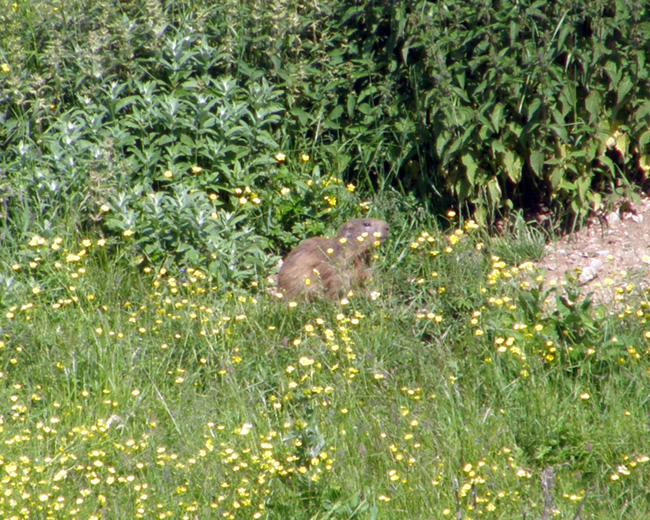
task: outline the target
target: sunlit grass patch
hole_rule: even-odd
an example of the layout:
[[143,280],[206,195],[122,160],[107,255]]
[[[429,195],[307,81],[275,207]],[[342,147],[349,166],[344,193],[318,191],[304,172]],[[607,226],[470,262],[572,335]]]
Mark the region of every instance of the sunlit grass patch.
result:
[[326,301],[290,307],[266,294],[261,282],[235,292],[222,291],[205,272],[193,268],[157,267],[120,261],[120,246],[91,236],[73,240],[32,238],[4,261],[3,277],[11,278],[3,299],[0,353],[0,399],[7,404],[1,421],[3,478],[0,508],[3,517],[68,516],[72,518],[217,516],[223,518],[386,517],[405,514],[412,518],[479,516],[487,518],[576,514],[578,508],[595,518],[606,518],[619,508],[622,496],[633,512],[645,511],[646,463],[650,454],[645,425],[650,359],[649,307],[646,300],[626,292],[629,303],[621,312],[609,313],[579,296],[561,295],[546,287],[529,262],[512,265],[493,253],[484,235],[466,224],[447,231],[420,231],[388,252],[386,262],[394,262],[395,269],[378,269],[375,286],[381,297],[360,293],[349,296],[346,306]]

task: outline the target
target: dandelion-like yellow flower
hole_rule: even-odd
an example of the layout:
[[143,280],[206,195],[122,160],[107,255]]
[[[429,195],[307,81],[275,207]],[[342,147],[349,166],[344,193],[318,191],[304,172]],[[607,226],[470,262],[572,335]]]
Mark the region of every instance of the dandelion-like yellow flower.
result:
[[31,247],[38,247],[43,245],[46,244],[46,239],[45,239],[39,235],[34,235],[31,239],[28,245]]
[[56,473],[53,477],[53,481],[57,482],[66,478],[67,478],[67,471],[64,469],[62,469]]
[[244,423],[240,429],[236,432],[240,435],[245,436],[249,434],[252,428],[252,424],[248,423]]
[[522,468],[519,468],[516,473],[519,478],[523,478],[530,479],[532,475],[531,474],[531,473]]
[[393,482],[398,480],[401,478],[395,469],[392,469],[388,471],[388,476],[389,480]]
[[280,152],[278,152],[274,157],[275,161],[279,163],[284,163],[286,160],[286,156],[284,153]]

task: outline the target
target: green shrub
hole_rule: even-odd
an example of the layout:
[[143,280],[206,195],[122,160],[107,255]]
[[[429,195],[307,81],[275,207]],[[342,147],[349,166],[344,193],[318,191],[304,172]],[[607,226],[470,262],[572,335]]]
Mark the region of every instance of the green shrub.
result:
[[74,0],[63,5],[43,1],[8,5],[4,8],[0,80],[2,99],[0,138],[6,148],[0,160],[8,229],[19,234],[34,223],[45,231],[72,214],[79,227],[100,226],[105,233],[132,233],[136,242],[154,264],[172,257],[184,263],[202,263],[226,281],[264,268],[272,260],[267,251],[283,252],[305,235],[322,232],[361,212],[342,179],[354,180],[363,189],[382,189],[391,184],[418,194],[419,200],[433,200],[432,210],[450,204],[469,205],[480,221],[514,208],[549,206],[568,221],[602,205],[604,196],[641,179],[650,166],[650,89],[646,61],[650,29],[646,2],[465,2],[460,0],[403,2],[320,2],[317,9],[301,2],[125,2]]
[[468,2],[453,0],[435,3],[425,1],[390,4],[368,1],[357,7],[348,17],[349,37],[364,46],[350,46],[346,61],[353,63],[370,56],[386,75],[382,83],[397,102],[403,135],[399,174],[403,183],[451,192],[460,203],[467,201],[478,210],[478,216],[519,206],[530,208],[547,204],[567,218],[581,217],[600,206],[602,197],[645,175],[650,164],[650,82],[646,63],[650,40],[649,7],[647,2]]
[[[64,215],[75,214],[80,226],[101,225],[106,232],[132,237],[151,262],[162,263],[170,256],[183,263],[207,267],[224,281],[243,281],[273,261],[267,250],[288,248],[301,236],[323,232],[329,226],[327,215],[335,207],[352,214],[354,199],[340,180],[336,147],[315,149],[311,139],[300,137],[304,127],[291,133],[282,123],[287,116],[286,91],[269,83],[260,69],[232,70],[243,56],[228,55],[232,42],[223,36],[231,23],[232,5],[215,6],[208,12],[184,10],[182,3],[170,4],[167,12],[158,12],[154,3],[144,3],[139,10],[129,4],[119,14],[108,1],[95,6],[79,0],[64,12],[44,5],[51,15],[48,19],[28,9],[12,15],[17,26],[30,21],[49,32],[35,34],[30,25],[16,29],[33,34],[33,52],[45,55],[40,63],[12,61],[6,84],[35,70],[47,76],[46,85],[59,95],[60,106],[18,79],[6,102],[4,139],[9,143],[1,164],[14,189],[7,195],[8,218],[14,230],[25,230],[35,222],[45,229]],[[71,14],[75,21],[74,30],[67,31]],[[112,54],[117,46],[120,60]],[[92,44],[101,37],[103,44]]]

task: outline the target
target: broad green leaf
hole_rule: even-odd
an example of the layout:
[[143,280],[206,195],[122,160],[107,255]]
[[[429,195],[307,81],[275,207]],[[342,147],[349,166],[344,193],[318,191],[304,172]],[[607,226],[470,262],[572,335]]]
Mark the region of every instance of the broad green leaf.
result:
[[566,144],[569,140],[568,133],[566,127],[556,124],[552,124],[554,125],[550,125],[551,130]]
[[494,131],[492,126],[493,125],[490,124],[486,125],[481,125],[479,131],[478,136],[481,141],[485,141],[489,139],[490,137],[494,135]]
[[533,150],[530,155],[530,166],[537,176],[541,176],[543,171],[544,161],[544,154],[538,150]]
[[605,65],[604,69],[607,74],[610,78],[614,86],[617,87],[620,80],[620,73],[616,64],[614,61],[608,60]]
[[477,183],[475,181],[476,177],[476,173],[478,169],[478,165],[471,154],[466,154],[461,157],[461,161],[466,168],[466,178],[469,183],[473,186]]
[[139,98],[139,96],[131,95],[132,96],[127,96],[121,99],[117,102],[115,106],[116,112],[118,112],[123,108],[127,107],[136,102]]
[[436,141],[436,153],[438,157],[441,157],[444,149],[449,140],[450,136],[448,132],[443,131],[437,136]]
[[313,116],[307,112],[299,108],[295,107],[290,110],[291,115],[295,116],[298,120],[300,124],[304,126],[308,124],[312,119],[313,121]]
[[645,130],[647,131],[643,132],[639,138],[639,147],[641,148],[645,148],[650,142],[650,130]]
[[511,121],[507,123],[507,129],[518,139],[519,139],[523,131],[523,127],[516,122],[515,121]]
[[526,110],[527,116],[529,120],[533,118],[535,116],[541,105],[541,100],[538,98],[534,98],[527,107]]
[[501,103],[497,103],[494,108],[491,115],[491,121],[495,132],[499,132],[502,124],[503,119],[504,105]]
[[180,142],[191,150],[194,146],[194,142],[191,137],[186,134],[181,134],[180,138]]
[[575,109],[576,105],[576,95],[575,86],[571,84],[567,84],[563,89],[560,95],[560,99],[561,101],[563,118],[570,112]]
[[588,197],[591,199],[592,205],[592,209],[593,211],[597,211],[601,209],[602,207],[602,198],[600,194],[600,193],[593,191],[588,193]]
[[474,218],[479,225],[485,225],[487,221],[487,211],[485,207],[481,206],[475,209]]
[[565,174],[564,170],[560,166],[553,169],[549,180],[554,191],[555,191],[559,188]]
[[586,201],[586,194],[591,184],[591,180],[590,176],[582,176],[576,180],[577,191],[580,202],[583,203]]
[[647,174],[650,170],[650,155],[642,155],[639,159],[639,167]]
[[576,184],[572,182],[566,179],[567,178],[562,178],[559,183],[558,188],[559,190],[563,190],[568,192],[572,192],[576,190]]
[[257,141],[264,144],[270,149],[277,149],[278,145],[269,132],[265,131],[261,131],[256,137]]
[[602,104],[602,99],[600,94],[597,90],[592,90],[586,98],[585,101],[585,107],[587,111],[590,115],[590,122],[594,122],[599,118],[601,110]]
[[371,112],[371,108],[369,104],[365,103],[361,103],[357,105],[357,109],[361,114],[366,115],[370,113]]
[[634,86],[634,82],[630,79],[629,75],[626,74],[622,79],[618,85],[617,90],[617,103],[621,103]]
[[608,170],[612,177],[612,178],[616,178],[617,170],[616,166],[612,160],[606,155],[603,155],[599,157],[599,162],[607,167]]
[[497,140],[493,140],[490,145],[492,149],[495,153],[495,155],[502,154],[506,153],[506,148],[501,141]]
[[553,109],[551,113],[553,119],[556,124],[560,125],[564,125],[565,123],[565,113],[559,110],[555,109]]
[[625,159],[627,155],[630,141],[629,137],[626,133],[622,133],[617,136],[616,141],[615,148],[622,156]]
[[520,157],[513,152],[509,150],[504,154],[504,164],[508,177],[510,181],[516,184],[520,181],[521,177],[522,163]]
[[487,185],[487,189],[490,201],[492,208],[498,207],[500,199],[501,199],[502,193],[500,186],[496,177],[493,177],[488,180]]
[[650,101],[644,101],[644,102],[640,104],[635,113],[634,116],[637,120],[643,119],[650,114]]

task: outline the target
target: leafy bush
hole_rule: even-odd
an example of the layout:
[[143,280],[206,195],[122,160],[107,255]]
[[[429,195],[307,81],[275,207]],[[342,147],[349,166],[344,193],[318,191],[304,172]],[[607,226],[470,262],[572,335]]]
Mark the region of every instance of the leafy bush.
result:
[[266,252],[287,250],[301,236],[322,232],[359,213],[356,198],[340,179],[356,180],[362,188],[383,188],[393,183],[436,202],[432,207],[467,203],[481,220],[520,205],[532,209],[547,204],[567,218],[582,217],[602,203],[602,196],[643,177],[650,166],[650,85],[645,61],[648,48],[648,6],[643,2],[501,2],[425,1],[394,3],[320,1],[318,9],[301,2],[234,2],[144,1],[123,2],[77,0],[61,5],[45,1],[16,4],[4,8],[0,82],[2,97],[0,140],[6,149],[0,160],[8,228],[19,235],[35,221],[45,231],[71,214],[80,227],[101,226],[105,233],[130,233],[152,262],[161,263],[170,255],[185,263],[203,263],[224,280],[243,279],[273,260]]
[[[601,204],[602,196],[646,175],[650,165],[650,77],[646,65],[650,38],[648,2],[480,2],[447,1],[440,3],[426,2],[391,4],[368,1],[350,11],[345,25],[351,38],[364,45],[350,48],[346,62],[372,56],[386,75],[383,84],[393,95],[406,136],[400,158],[402,182],[450,191],[460,203],[468,202],[478,209],[478,217],[485,217],[486,212],[547,204],[567,216],[583,217]],[[422,177],[417,181],[409,175],[414,172]]]
[[[156,3],[145,3],[140,11],[128,5],[120,17],[108,2],[97,5],[80,1],[73,4],[77,31],[65,31],[70,13],[49,7],[51,18],[43,18],[36,12],[13,13],[15,23],[35,18],[35,25],[52,30],[38,35],[33,52],[46,55],[40,64],[13,62],[8,67],[7,85],[33,68],[49,76],[44,82],[61,96],[61,106],[48,103],[45,95],[19,80],[6,100],[4,140],[9,144],[2,163],[14,190],[7,196],[10,223],[15,230],[25,229],[36,219],[46,229],[63,214],[75,213],[81,226],[100,224],[106,231],[132,236],[152,262],[161,263],[169,255],[186,264],[205,265],[225,281],[245,280],[269,262],[268,249],[292,245],[298,236],[323,232],[328,225],[325,218],[335,206],[346,208],[354,199],[338,177],[335,148],[314,151],[306,138],[295,145],[281,123],[286,114],[285,91],[269,83],[260,72],[242,66],[244,73],[231,70],[238,57],[224,58],[232,42],[223,38],[232,8],[227,5],[212,9],[209,21],[206,12],[169,9],[165,14],[156,9]],[[117,58],[111,53],[114,47],[122,49]],[[197,31],[192,23],[204,24]],[[100,37],[104,43],[92,45]]]

